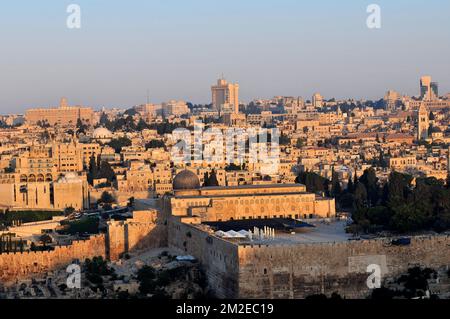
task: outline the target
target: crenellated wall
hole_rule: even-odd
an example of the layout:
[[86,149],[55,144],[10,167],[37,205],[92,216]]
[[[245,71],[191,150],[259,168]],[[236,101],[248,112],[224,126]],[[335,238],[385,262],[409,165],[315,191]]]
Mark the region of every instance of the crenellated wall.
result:
[[153,210],[134,212],[132,219],[126,221],[114,222],[109,223],[108,232],[105,234],[96,235],[85,241],[74,241],[71,245],[55,247],[54,251],[40,252],[8,253],[0,254],[0,282],[5,282],[39,276],[51,271],[68,266],[75,260],[83,261],[87,258],[91,258],[99,256],[112,260],[118,260],[123,253],[167,246],[167,226],[157,220],[158,212]]
[[372,264],[380,265],[382,273],[382,279],[396,276],[415,266],[430,267],[434,269],[448,268],[450,264],[450,236],[413,237],[410,246],[392,246],[387,239],[348,242],[286,245],[239,245],[234,242],[221,239],[201,227],[198,219],[192,218],[172,219],[169,229],[169,246],[179,249],[199,259],[207,274],[209,284],[219,298],[260,298],[264,299],[283,298],[294,298],[299,299],[316,294],[325,294],[329,296],[335,292],[347,298],[366,298],[370,293],[367,283],[368,276],[367,267]]
[[92,237],[88,240],[84,241],[74,241],[71,245],[67,246],[56,247],[54,251],[40,252],[9,253],[0,254],[0,281],[4,282],[41,275],[61,267],[66,267],[75,260],[83,261],[87,258],[91,258],[95,256],[99,256],[106,257],[105,244],[105,236],[101,234]]
[[199,218],[186,218],[182,219],[174,218],[169,222],[169,247],[178,249],[187,255],[191,255],[197,258],[201,264],[207,276],[209,286],[219,298],[237,298],[239,285],[238,278],[239,265],[238,262],[238,253],[237,246],[229,242],[216,237],[194,226],[199,223]]
[[124,253],[136,251],[144,249],[149,249],[163,247],[167,247],[167,228],[162,221],[159,221],[158,216],[158,212],[155,210],[148,210],[146,211],[135,211],[133,215],[133,219],[124,221],[113,221],[108,223],[107,244],[109,259],[114,261],[120,259]]
[[376,240],[353,242],[295,245],[291,246],[239,246],[239,296],[246,298],[304,298],[313,294],[325,294],[330,295],[335,291],[347,298],[365,298],[370,292],[366,282],[369,275],[366,271],[369,264],[379,264],[382,270],[382,278],[395,276],[405,272],[411,267],[418,265],[436,269],[450,266],[450,236],[435,236],[433,237],[418,237],[412,238],[411,246],[397,246],[387,245],[386,240]]

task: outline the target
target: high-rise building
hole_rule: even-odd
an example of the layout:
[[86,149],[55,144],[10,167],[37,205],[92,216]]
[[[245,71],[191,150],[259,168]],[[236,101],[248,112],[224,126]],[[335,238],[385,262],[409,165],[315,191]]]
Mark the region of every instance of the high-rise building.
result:
[[417,140],[424,140],[428,138],[429,124],[429,112],[424,103],[421,103],[420,107],[418,111],[418,121]]
[[217,84],[211,87],[212,95],[212,100],[213,108],[221,113],[239,113],[239,84],[228,83],[224,78],[217,80]]
[[439,97],[438,90],[438,83],[436,82],[432,82],[432,80],[431,76],[422,76],[420,80],[420,95],[421,99],[428,101],[435,100]]
[[312,98],[312,103],[314,108],[322,108],[323,104],[323,98],[319,93],[315,93]]
[[392,90],[389,90],[386,94],[384,98],[384,100],[385,106],[387,110],[394,110],[401,99],[401,95],[397,92]]
[[431,86],[430,84],[432,95],[436,98],[440,97],[439,96],[439,94],[438,83],[436,82],[431,82]]

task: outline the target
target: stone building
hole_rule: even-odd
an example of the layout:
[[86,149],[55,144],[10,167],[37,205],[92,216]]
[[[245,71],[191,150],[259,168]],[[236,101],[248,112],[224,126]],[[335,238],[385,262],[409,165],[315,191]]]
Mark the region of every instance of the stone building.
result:
[[200,182],[196,174],[188,170],[184,170],[174,178],[173,187],[174,195],[170,200],[171,213],[175,216],[197,216],[206,221],[222,221],[248,219],[291,218],[297,219],[314,218],[330,218],[336,215],[334,199],[319,197],[314,194],[307,193],[305,185],[293,184],[289,185],[285,184],[251,185],[228,187],[200,187]]
[[92,108],[79,106],[68,106],[67,101],[64,97],[60,102],[60,106],[56,108],[41,108],[31,109],[27,110],[25,117],[28,124],[35,125],[39,123],[46,123],[52,126],[56,124],[63,125],[76,125],[79,119],[80,120],[85,123],[93,123],[93,112]]

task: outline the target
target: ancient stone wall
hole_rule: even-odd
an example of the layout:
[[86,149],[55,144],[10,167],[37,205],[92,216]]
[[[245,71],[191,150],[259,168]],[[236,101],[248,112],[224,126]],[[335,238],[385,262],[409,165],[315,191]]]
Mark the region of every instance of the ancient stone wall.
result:
[[[210,236],[210,234],[191,225],[189,219],[183,219],[183,223],[180,219],[173,218],[169,224],[169,247],[178,249],[185,254],[198,258],[207,276],[209,286],[219,298],[238,298],[238,271],[239,267],[238,262],[238,250],[236,245],[216,237]],[[193,217],[192,221],[194,224],[200,222]]]
[[167,246],[167,226],[159,222],[157,217],[158,215],[157,211],[149,210],[151,211],[140,211],[134,212],[133,219],[119,222],[111,222],[108,228],[107,234],[96,235],[85,241],[74,241],[71,245],[56,247],[55,250],[46,252],[28,252],[20,253],[0,254],[0,282],[7,282],[12,280],[21,279],[39,276],[56,269],[63,268],[70,264],[75,260],[83,261],[87,258],[91,258],[99,256],[113,260],[117,260],[124,253],[139,250]]
[[155,210],[148,210],[146,211],[135,211],[133,215],[133,219],[125,221],[115,221],[108,223],[107,245],[108,255],[107,253],[109,259],[114,261],[120,259],[123,254],[130,252],[167,246],[167,227],[162,221],[158,220],[158,212]]
[[239,246],[239,298],[304,298],[313,294],[324,294],[331,295],[334,291],[348,298],[365,298],[370,292],[367,283],[367,266],[371,264],[379,264],[382,270],[382,278],[394,276],[406,272],[408,268],[418,265],[437,269],[450,266],[450,236],[444,236],[434,237],[421,237],[413,238],[410,246],[396,246],[388,245],[386,240],[373,240],[369,241],[281,246]]
[[6,282],[18,279],[28,278],[41,275],[56,269],[68,266],[75,260],[83,261],[87,258],[98,256],[106,257],[105,250],[105,237],[102,233],[101,235],[92,236],[89,240],[83,241],[74,241],[72,245],[57,247],[53,251],[43,252],[8,253],[0,254],[0,282]]

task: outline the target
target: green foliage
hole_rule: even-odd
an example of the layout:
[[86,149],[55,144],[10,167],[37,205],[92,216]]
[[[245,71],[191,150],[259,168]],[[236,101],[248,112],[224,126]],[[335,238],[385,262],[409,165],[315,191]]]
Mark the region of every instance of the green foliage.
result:
[[119,137],[121,138],[114,139],[109,142],[108,145],[114,149],[116,153],[120,153],[122,148],[125,147],[131,146],[132,144],[131,140],[126,137]]
[[109,192],[105,191],[106,192],[103,192],[99,200],[98,199],[98,204],[111,204],[115,203],[115,199]]
[[167,121],[162,122],[164,123],[154,123],[150,125],[150,128],[153,129],[157,130],[157,131],[159,135],[170,134],[176,129],[179,128],[187,128],[187,126],[186,121],[182,121],[179,123],[170,123]]
[[287,135],[283,134],[280,135],[279,145],[290,145],[291,141],[291,140]]
[[402,289],[393,290],[385,287],[381,287],[380,289],[376,289],[372,292],[371,299],[387,300],[399,297],[400,298],[405,298],[409,299],[421,297],[425,296],[429,288],[428,280],[436,277],[437,273],[435,270],[428,268],[414,267],[409,269],[408,269],[407,273],[397,278],[396,283],[400,285]]
[[107,161],[102,161],[99,168],[97,178],[101,178],[108,179],[106,180],[110,183],[113,183],[116,178],[116,175],[114,171],[110,165]]
[[315,193],[319,192],[323,192],[327,193],[329,191],[328,187],[330,182],[329,181],[329,180],[315,173],[311,172],[301,172],[296,179],[296,183],[303,184],[306,186],[308,192]]
[[61,223],[61,224],[66,227],[62,230],[57,231],[62,234],[68,234],[73,235],[83,233],[94,234],[98,234],[99,230],[99,222],[98,218],[94,217],[86,217],[79,220],[71,221],[65,221]]
[[219,186],[219,181],[218,183],[216,172],[213,170],[210,175],[207,173],[205,173],[204,180],[204,187],[215,187]]
[[225,167],[225,171],[229,172],[234,171],[238,171],[243,170],[243,167],[239,165],[233,164],[235,163],[232,163],[230,164]]
[[62,216],[64,212],[58,211],[8,211],[5,213],[0,215],[0,224],[7,226],[12,226],[13,221],[20,221],[21,223],[25,223],[41,221],[50,220],[56,216]]
[[147,265],[138,270],[137,278],[140,283],[140,285],[139,290],[141,294],[146,295],[152,293],[153,293],[156,288],[156,284],[154,280],[156,277],[156,272],[154,268]]
[[304,146],[305,142],[303,139],[297,139],[296,146],[296,148],[300,149]]
[[[409,175],[392,172],[387,183],[383,187],[379,186],[374,172],[367,170],[358,181],[352,193],[354,204],[353,220],[366,232],[371,232],[384,229],[404,233],[427,230],[444,231],[450,229],[450,191],[443,182],[433,178],[417,178],[415,188],[412,184],[413,178]],[[348,206],[350,201],[350,194],[340,197],[341,206]]]
[[86,259],[84,264],[84,268],[86,272],[86,277],[92,284],[100,285],[104,282],[102,277],[107,276],[111,276],[115,274],[114,269],[108,267],[107,262],[103,257],[99,256],[100,257],[95,257],[91,260],[92,259]]
[[165,144],[164,141],[160,140],[153,140],[145,144],[145,148],[147,149],[164,148],[165,148]]

